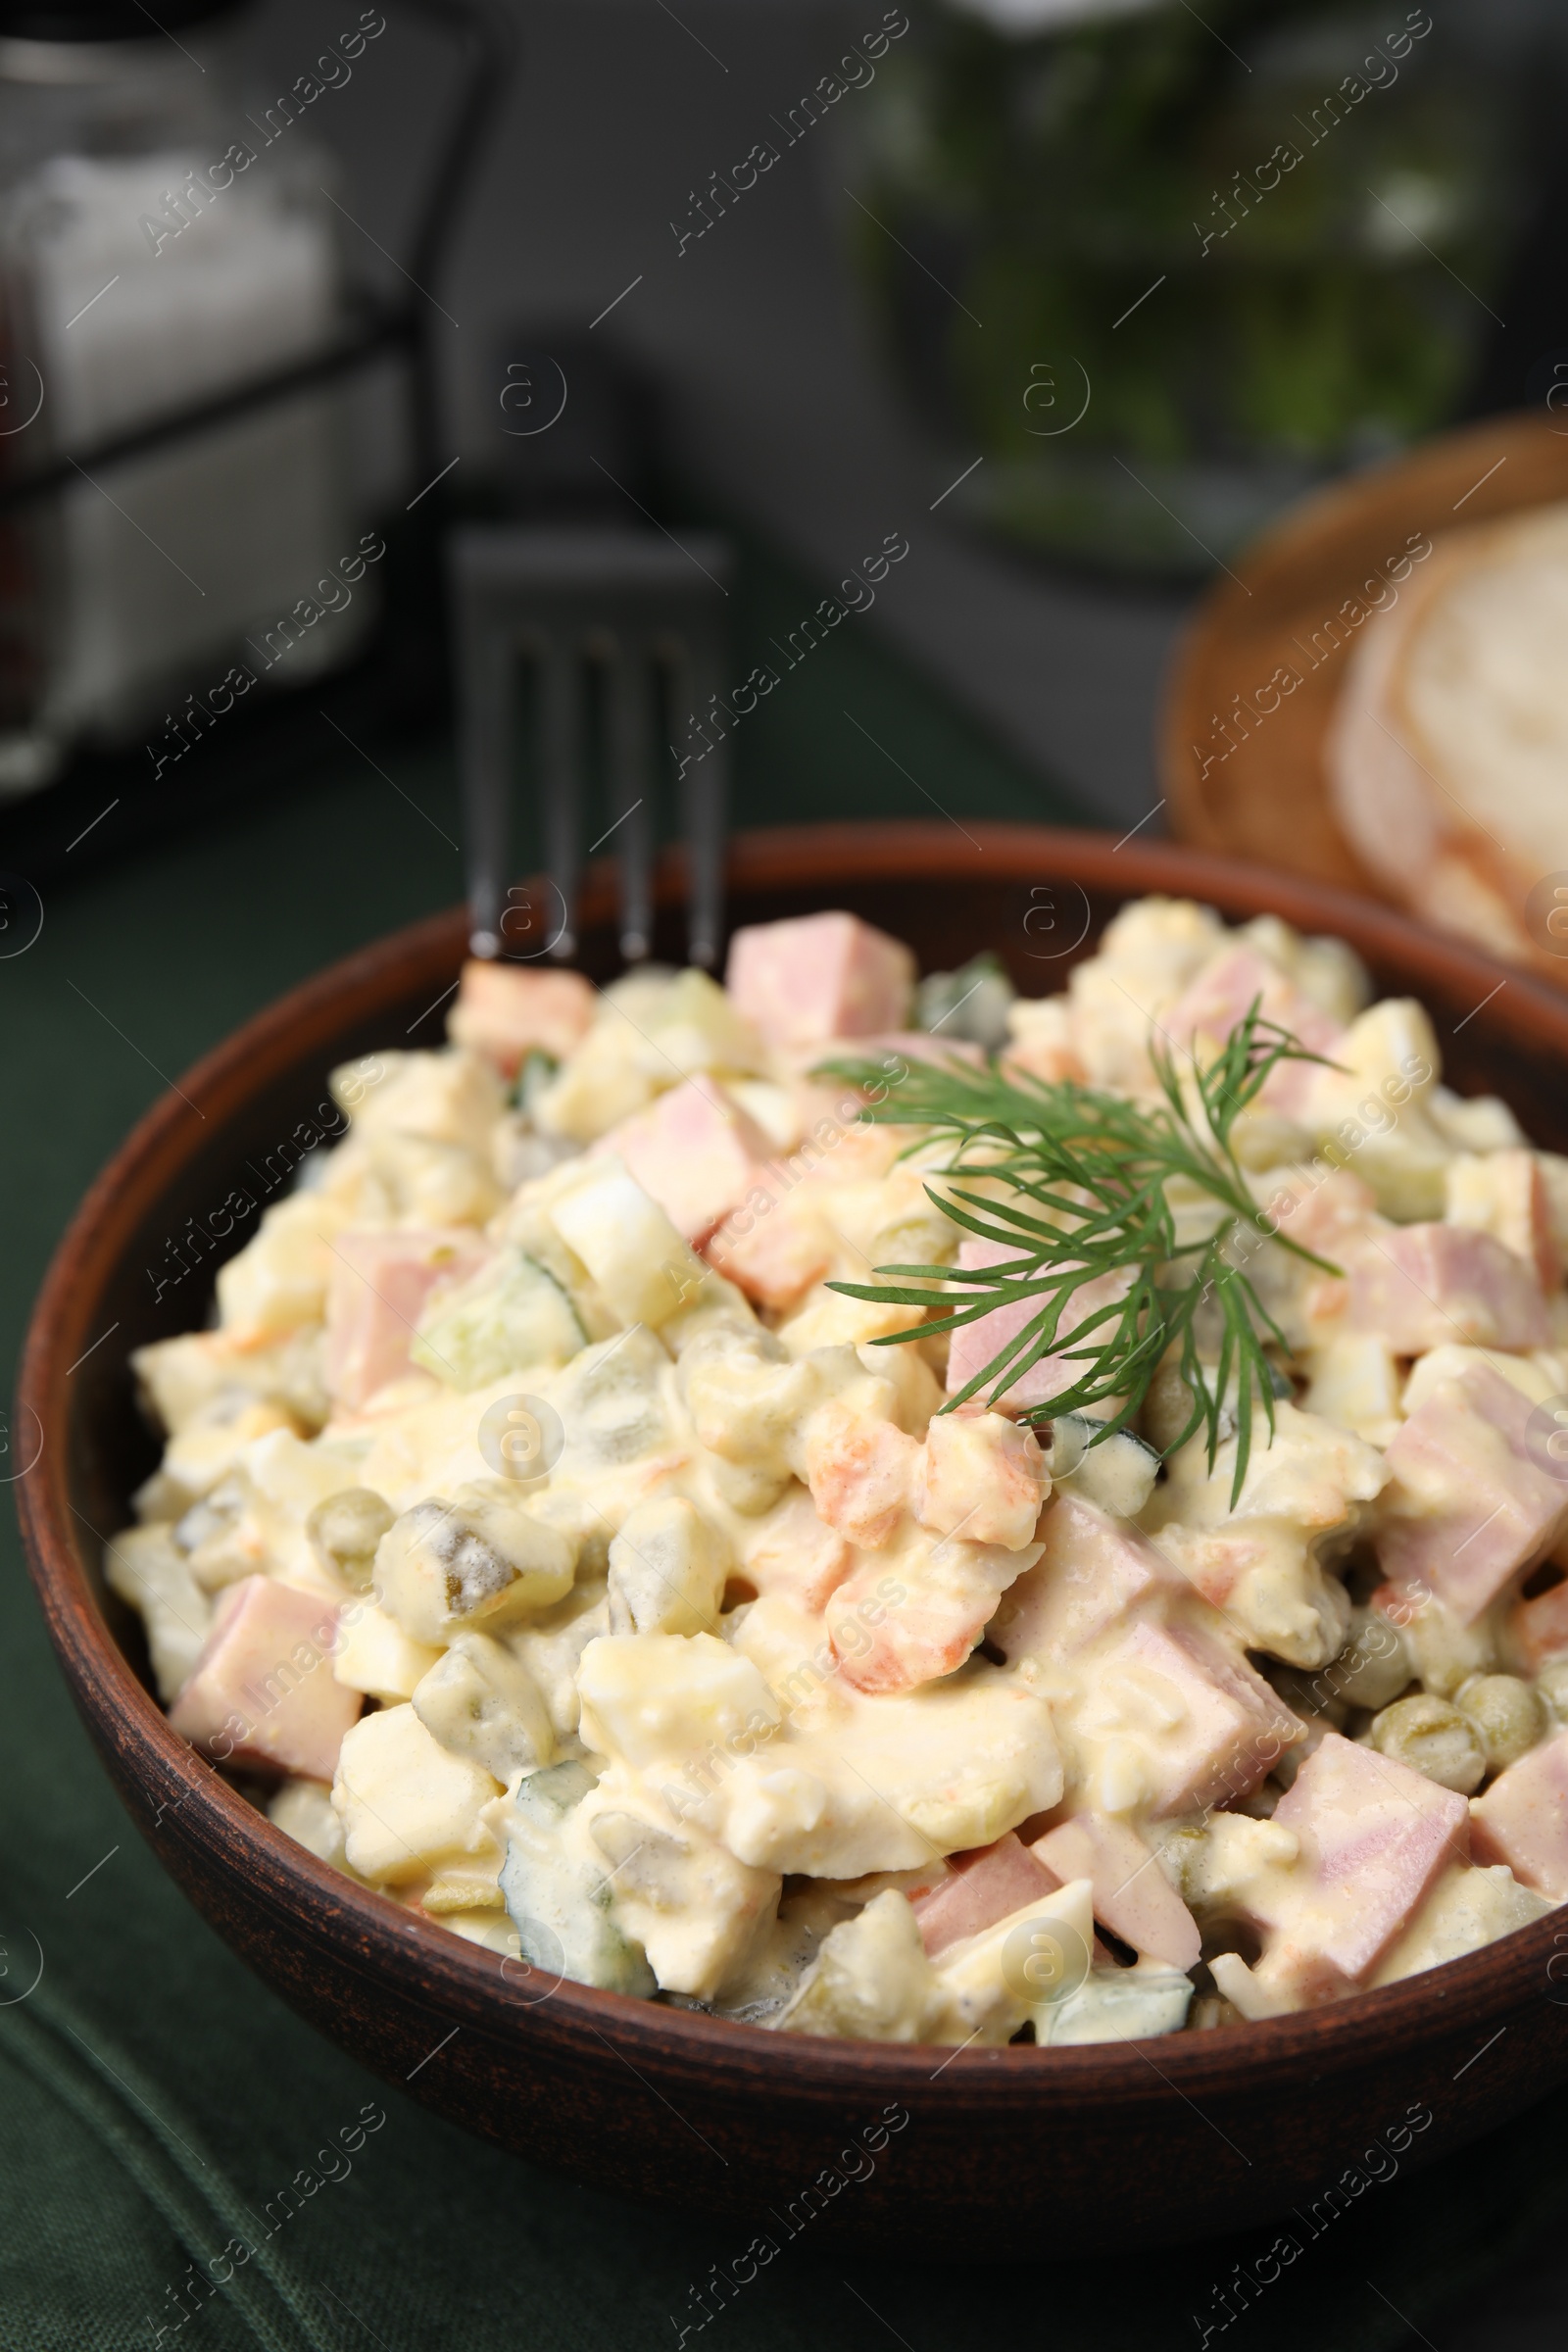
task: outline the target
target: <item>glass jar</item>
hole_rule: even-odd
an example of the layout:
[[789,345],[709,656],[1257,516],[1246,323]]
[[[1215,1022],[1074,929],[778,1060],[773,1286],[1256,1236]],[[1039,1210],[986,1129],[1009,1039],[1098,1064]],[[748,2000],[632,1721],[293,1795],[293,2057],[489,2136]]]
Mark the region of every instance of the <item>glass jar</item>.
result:
[[[954,504],[1013,543],[1126,573],[1200,573],[1232,555],[1286,504],[1327,475],[1396,449],[1452,417],[1494,321],[1498,287],[1533,188],[1529,5],[1494,23],[1462,0],[1434,16],[1401,0],[1347,8],[1314,0],[957,0],[927,9],[864,96],[853,246],[900,376],[955,456],[985,454]],[[1542,118],[1554,74],[1536,82]]]
[[11,485],[49,466],[70,467],[64,483],[0,515],[0,797],[45,785],[78,744],[123,748],[233,667],[262,689],[303,681],[349,657],[371,615],[367,597],[331,628],[277,634],[280,623],[354,545],[336,396],[313,388],[221,422],[192,421],[145,453],[108,458],[111,447],[318,352],[338,335],[346,308],[328,157],[297,120],[299,103],[245,112],[233,13],[192,0],[159,9],[159,23],[124,0],[27,0],[0,10],[0,480]]

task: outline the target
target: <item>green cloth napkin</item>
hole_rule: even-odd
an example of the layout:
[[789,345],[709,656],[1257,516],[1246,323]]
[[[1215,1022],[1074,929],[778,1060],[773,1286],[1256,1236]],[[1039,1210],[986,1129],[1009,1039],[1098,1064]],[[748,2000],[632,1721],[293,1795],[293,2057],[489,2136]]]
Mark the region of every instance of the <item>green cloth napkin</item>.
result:
[[[321,2040],[261,1986],[187,1906],[124,1818],[75,1720],[46,1642],[7,1511],[0,1529],[0,2344],[9,2352],[108,2352],[164,2345],[297,2352],[400,2352],[446,2344],[483,2352],[633,2352],[698,2341],[691,2289],[734,2250],[734,2231],[702,2212],[650,2213],[564,2180],[541,2143],[537,2163],[513,2159],[438,2121]],[[280,989],[363,941],[460,896],[456,798],[446,753],[374,743],[244,817],[50,890],[38,944],[0,967],[6,1087],[0,1129],[0,1316],[14,1344],[56,1236],[97,1166],[164,1082]],[[1007,2267],[1009,2182],[997,2180],[995,2227],[973,2269],[784,2253],[700,2332],[706,2350],[854,2352],[898,2341],[913,2352],[988,2352],[1044,2338],[1062,2352],[1140,2352],[1199,2344],[1234,2264],[1251,2265],[1273,2234],[1139,2257],[1137,2211],[1126,2214],[1127,2254],[1043,2273]],[[1481,2147],[1370,2192],[1223,2333],[1281,2351],[1394,2346],[1568,2203],[1568,2165],[1553,2117],[1542,2110]],[[739,739],[739,817],[754,824],[829,814],[930,813],[922,790],[958,817],[1071,815],[1062,797],[1017,769],[848,622]],[[785,633],[812,592],[754,564],[742,600],[741,640]]]

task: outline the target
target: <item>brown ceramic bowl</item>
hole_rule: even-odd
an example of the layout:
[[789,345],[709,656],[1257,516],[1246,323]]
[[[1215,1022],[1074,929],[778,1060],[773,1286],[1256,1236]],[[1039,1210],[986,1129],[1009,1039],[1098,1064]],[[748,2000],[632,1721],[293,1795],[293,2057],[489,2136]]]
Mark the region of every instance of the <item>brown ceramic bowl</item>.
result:
[[[610,2189],[735,2217],[738,2252],[754,2224],[777,2238],[812,2214],[810,2237],[963,2256],[997,2251],[1002,2213],[1010,2252],[1045,2257],[1221,2232],[1310,2202],[1409,2108],[1431,2113],[1406,2161],[1430,2157],[1491,2129],[1568,2076],[1568,2023],[1548,1972],[1557,1933],[1550,1917],[1439,1972],[1311,2014],[1127,2046],[939,2050],[785,2037],[563,1983],[554,1990],[338,1876],[277,1831],[172,1734],[149,1691],[139,1631],[102,1586],[95,1533],[112,1534],[157,1452],[133,1406],[127,1349],[202,1321],[196,1278],[157,1301],[147,1270],[319,1101],[330,1065],[378,1045],[436,1040],[465,941],[457,911],[418,924],[336,965],[250,1022],[152,1108],[93,1187],[61,1246],[39,1298],[25,1352],[18,1423],[42,1449],[19,1493],[31,1571],[74,1698],[133,1819],[199,1910],[299,2012],[386,2078],[473,2131]],[[1311,932],[1338,931],[1365,956],[1379,988],[1425,999],[1460,1090],[1501,1092],[1542,1144],[1568,1151],[1568,1000],[1367,902],[1187,851],[1026,827],[915,824],[817,828],[746,837],[733,846],[731,914],[747,921],[844,905],[913,942],[927,967],[948,967],[990,946],[1030,993],[1054,989],[1121,901],[1152,891],[1194,895],[1238,919],[1270,908]],[[604,977],[614,967],[612,879],[596,871],[583,904],[583,966]],[[662,874],[662,953],[678,956],[678,872]],[[868,2178],[846,2151],[887,2116],[894,2128]]]

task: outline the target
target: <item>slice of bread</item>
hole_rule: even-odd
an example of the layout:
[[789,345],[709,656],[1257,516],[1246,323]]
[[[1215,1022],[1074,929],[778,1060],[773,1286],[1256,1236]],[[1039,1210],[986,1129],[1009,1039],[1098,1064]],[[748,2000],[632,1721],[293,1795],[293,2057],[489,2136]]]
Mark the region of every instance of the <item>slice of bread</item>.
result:
[[1568,959],[1548,954],[1526,913],[1530,891],[1547,875],[1568,874],[1568,502],[1438,536],[1432,556],[1393,607],[1369,620],[1353,653],[1324,750],[1337,818],[1357,854],[1397,899],[1437,925],[1568,981]]

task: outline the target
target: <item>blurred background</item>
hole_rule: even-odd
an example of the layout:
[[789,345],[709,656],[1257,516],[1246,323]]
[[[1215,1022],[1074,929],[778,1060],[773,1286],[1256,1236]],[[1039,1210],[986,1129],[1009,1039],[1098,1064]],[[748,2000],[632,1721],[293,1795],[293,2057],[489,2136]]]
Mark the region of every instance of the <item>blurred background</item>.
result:
[[[924,808],[892,762],[938,745],[949,783],[975,811],[1162,824],[1152,748],[1160,677],[1196,594],[1300,493],[1466,417],[1546,403],[1567,361],[1560,140],[1568,16],[1553,0],[1451,0],[1439,12],[1283,0],[956,0],[890,9],[808,0],[491,0],[323,13],[286,0],[220,11],[183,0],[155,19],[132,0],[24,0],[0,12],[4,402],[0,462],[0,861],[40,884],[159,829],[317,789],[385,744],[430,751],[418,789],[446,801],[450,695],[440,545],[454,519],[604,520],[650,532],[716,524],[738,550],[729,620],[737,679],[890,533],[912,551],[860,607],[809,680],[735,732],[737,815],[749,822]],[[894,730],[881,762],[835,713],[849,665]]]

